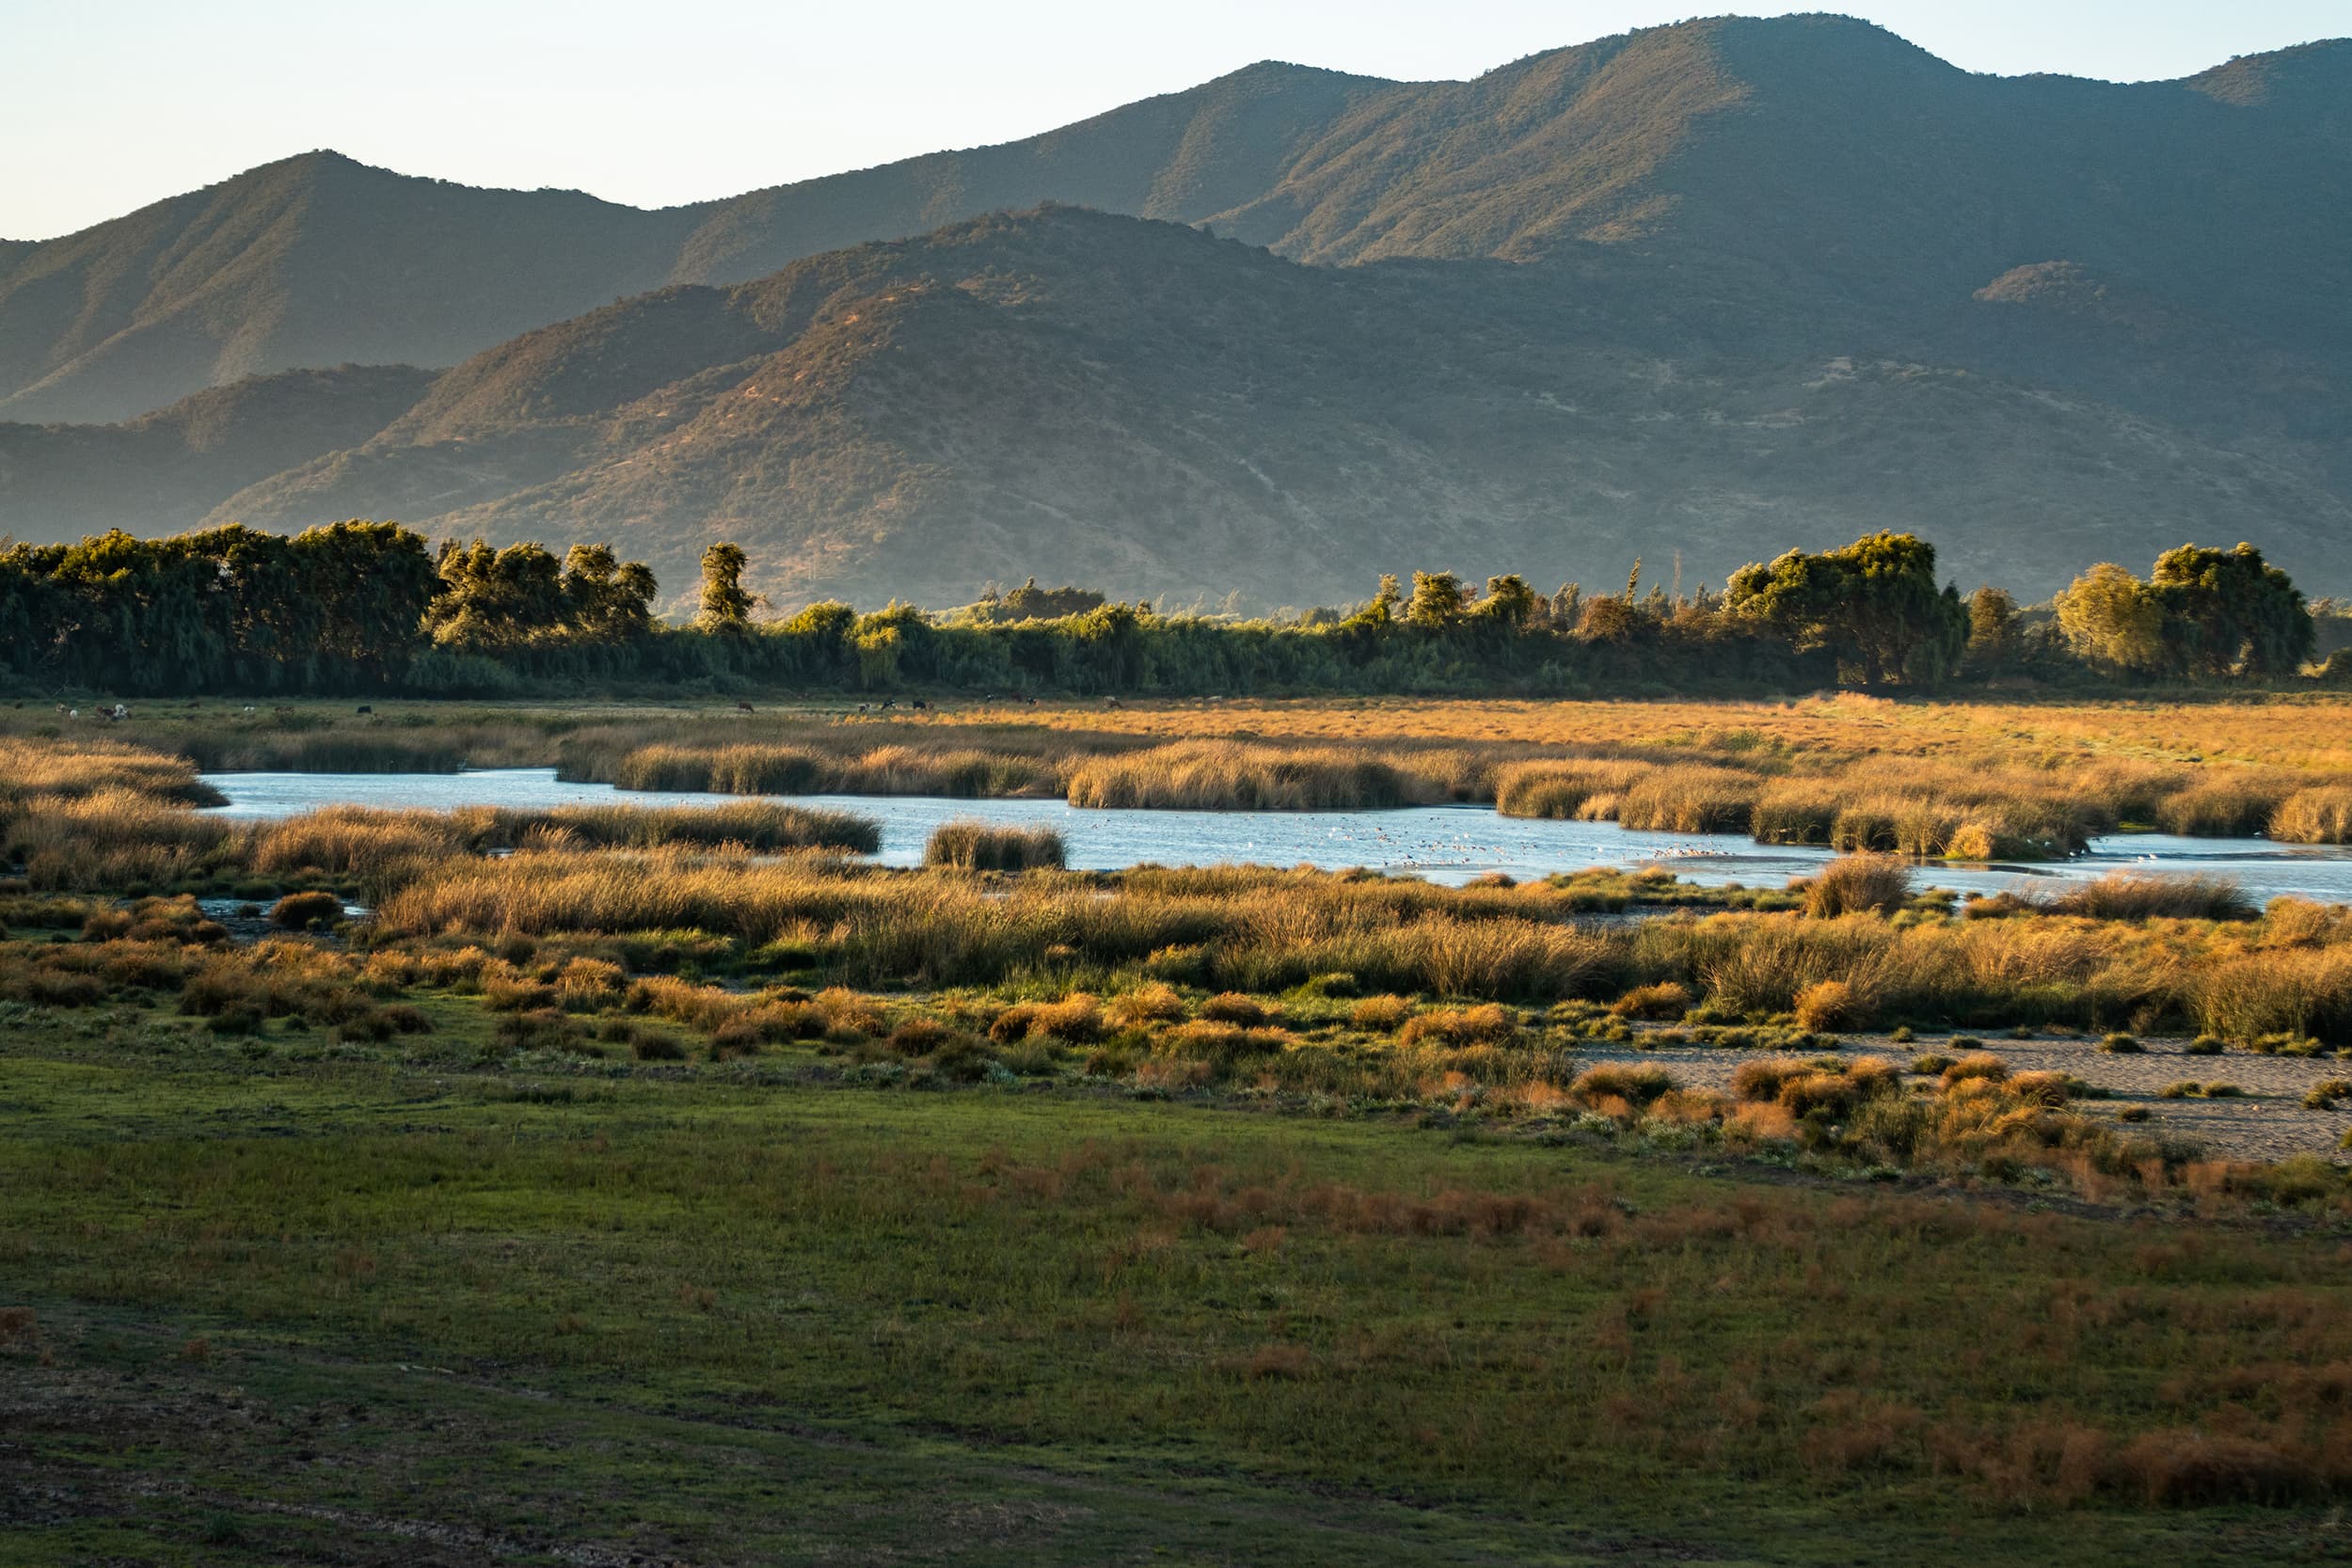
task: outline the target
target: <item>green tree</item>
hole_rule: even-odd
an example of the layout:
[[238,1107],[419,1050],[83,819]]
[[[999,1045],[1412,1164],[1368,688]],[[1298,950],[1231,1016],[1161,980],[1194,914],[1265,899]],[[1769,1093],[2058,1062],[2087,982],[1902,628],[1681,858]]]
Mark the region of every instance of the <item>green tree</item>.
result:
[[2215,678],[2238,673],[2261,678],[2293,673],[2312,653],[2314,626],[2303,596],[2284,571],[2266,563],[2259,548],[2242,542],[2230,551],[2186,544],[2157,558],[2148,585],[2163,606],[2167,631],[2187,669]]
[[1525,626],[1537,611],[1539,600],[1523,578],[1515,574],[1487,578],[1486,594],[1470,610],[1471,618],[1516,631]]
[[1465,592],[1457,575],[1450,572],[1431,573],[1415,572],[1413,579],[1413,592],[1405,612],[1406,622],[1416,626],[1436,629],[1453,626],[1463,619],[1467,607]]
[[718,542],[707,547],[700,560],[703,576],[698,623],[705,630],[736,632],[748,629],[755,600],[742,586],[741,578],[748,562],[744,550],[731,542]]
[[1933,684],[1957,666],[1968,633],[1968,614],[1954,589],[1936,587],[1934,546],[1911,534],[1882,531],[1837,550],[1815,554],[1791,550],[1768,564],[1750,564],[1734,574],[1724,597],[1727,611],[1772,627],[1800,652],[1825,649],[1836,658],[1839,668],[1873,689],[1889,683]]
[[519,648],[536,641],[563,636],[569,623],[559,561],[538,542],[526,542],[497,549],[478,539],[469,546],[445,542],[437,562],[439,588],[430,606],[428,621],[432,641],[437,646],[464,652],[486,652]]
[[1398,578],[1392,574],[1382,574],[1376,594],[1342,622],[1342,626],[1348,628],[1385,628],[1394,622],[1402,593]]
[[1569,581],[1563,584],[1550,600],[1550,618],[1555,630],[1565,632],[1575,630],[1581,621],[1582,593],[1581,582]]
[[1623,597],[1608,595],[1582,601],[1575,634],[1581,642],[1604,646],[1624,646],[1644,641],[1657,629],[1654,621],[1636,604]]
[[2059,627],[2070,648],[2084,660],[2110,669],[2142,674],[2159,674],[2174,668],[2175,658],[2165,639],[2165,612],[2160,597],[2128,570],[2110,562],[2093,565],[2056,596],[2054,605]]
[[2013,597],[2003,590],[1984,584],[1968,597],[1969,632],[1963,661],[1968,668],[1981,674],[1996,673],[2009,660],[2012,651],[2016,608]]
[[564,559],[560,584],[567,623],[574,636],[590,642],[609,645],[629,642],[650,632],[653,624],[652,604],[658,586],[654,574],[643,562],[620,562],[610,544],[572,545]]

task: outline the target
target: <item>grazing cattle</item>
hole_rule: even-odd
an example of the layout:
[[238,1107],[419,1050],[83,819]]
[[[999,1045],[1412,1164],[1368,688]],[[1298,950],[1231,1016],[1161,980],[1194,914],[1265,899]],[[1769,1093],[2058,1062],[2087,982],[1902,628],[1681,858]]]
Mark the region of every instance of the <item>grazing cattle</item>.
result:
[[857,705],[856,711],[861,714],[868,713],[868,705],[865,704],[861,704]]
[[912,700],[911,708],[915,711],[930,711],[930,705],[927,701],[918,698]]
[[747,714],[755,713],[755,709],[753,705],[746,701],[739,701],[736,705],[738,711]]
[[357,715],[372,715],[373,710],[371,705],[361,705],[355,709]]
[[879,707],[879,711],[886,711],[895,705],[895,699],[883,699]]
[[256,705],[247,704],[244,705],[242,710],[244,714],[250,715],[257,712]]
[[130,716],[130,711],[126,705],[117,704],[109,710],[103,710],[104,716],[113,721],[119,721],[127,720]]
[[1105,697],[1106,705],[1110,708],[1117,709],[1123,706],[1116,696]]

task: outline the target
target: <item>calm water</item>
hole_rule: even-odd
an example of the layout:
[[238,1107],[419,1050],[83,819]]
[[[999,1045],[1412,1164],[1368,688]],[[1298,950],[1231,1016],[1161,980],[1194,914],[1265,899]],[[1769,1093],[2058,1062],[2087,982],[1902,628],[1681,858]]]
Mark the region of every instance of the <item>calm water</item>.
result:
[[[973,800],[915,797],[814,796],[783,798],[796,804],[851,812],[881,822],[882,863],[916,865],[930,830],[955,817],[1052,826],[1062,833],[1073,867],[1109,870],[1149,862],[1169,864],[1247,863],[1412,872],[1440,882],[1460,882],[1495,869],[1524,878],[1597,866],[1629,867],[1658,862],[1695,883],[1773,885],[1820,866],[1828,851],[1756,845],[1741,835],[1635,832],[1610,823],[1553,822],[1504,817],[1483,806],[1327,813],[1232,813],[1075,810],[1060,800]],[[1962,891],[2048,887],[2054,879],[2092,878],[2116,870],[2232,877],[2257,903],[2283,894],[2352,903],[2352,850],[2241,841],[2131,834],[2094,841],[2090,853],[2061,863],[1926,867],[1920,879]],[[206,776],[230,801],[218,815],[247,818],[275,817],[342,802],[392,809],[612,803],[707,805],[727,797],[615,789],[611,785],[562,782],[543,768],[480,770],[453,774],[224,773]]]

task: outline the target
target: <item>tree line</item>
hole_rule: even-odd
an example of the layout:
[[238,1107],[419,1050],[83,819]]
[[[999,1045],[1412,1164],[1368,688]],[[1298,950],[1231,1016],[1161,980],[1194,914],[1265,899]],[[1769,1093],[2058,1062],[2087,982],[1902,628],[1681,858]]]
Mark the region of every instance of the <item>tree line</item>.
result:
[[[603,546],[439,544],[393,524],[352,520],[284,537],[234,526],[148,541],[117,531],[72,544],[0,548],[0,671],[17,689],[154,695],[213,692],[500,696],[594,685],[820,689],[1214,693],[1257,691],[1786,692],[1835,685],[1918,689],[1993,680],[2270,681],[2292,677],[2314,651],[2313,608],[2252,546],[2168,551],[2146,580],[2112,564],[2092,567],[2042,613],[2021,610],[2002,590],[1937,583],[1934,546],[1908,533],[1880,532],[1823,553],[1793,551],[1734,573],[1721,593],[1642,590],[1639,561],[1620,592],[1592,593],[1574,582],[1544,594],[1515,574],[1474,584],[1446,571],[1384,578],[1363,604],[1274,622],[1161,613],[1076,588],[1022,588],[945,615],[897,603],[866,614],[836,601],[762,620],[740,547],[722,542],[705,551],[698,614],[682,626],[657,616],[655,574]],[[2327,666],[2331,678],[2352,676],[2349,652]]]

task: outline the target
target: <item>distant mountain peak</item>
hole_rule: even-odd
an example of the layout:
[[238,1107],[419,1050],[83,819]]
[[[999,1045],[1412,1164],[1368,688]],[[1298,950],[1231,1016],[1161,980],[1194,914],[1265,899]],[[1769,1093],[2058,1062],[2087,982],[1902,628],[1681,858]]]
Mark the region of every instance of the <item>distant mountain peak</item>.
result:
[[2266,107],[2292,104],[2332,109],[2341,120],[2348,96],[2352,96],[2352,39],[2333,39],[2238,57],[2185,79],[2185,85],[2217,100],[2240,107]]
[[[2234,61],[2179,85],[1972,76],[1861,18],[1813,13],[1773,18],[1706,17],[1531,55],[1468,81],[1393,82],[1272,58],[1033,136],[648,213],[574,191],[491,191],[379,168],[329,147],[300,152],[57,241],[0,245],[0,419],[118,420],[242,374],[341,361],[453,364],[494,343],[664,284],[739,284],[813,257],[1047,200],[1190,225],[1309,262],[1559,262],[1611,245],[1638,249],[1667,268],[1756,273],[1783,289],[1883,309],[1948,309],[2026,257],[2066,257],[2164,293],[2170,278],[2206,319],[2294,347],[2313,333],[2352,345],[2352,321],[2317,321],[2308,301],[2352,293],[2352,262],[2341,242],[2352,194],[2352,46],[2337,40]],[[2208,99],[2261,112],[2218,114]]]

